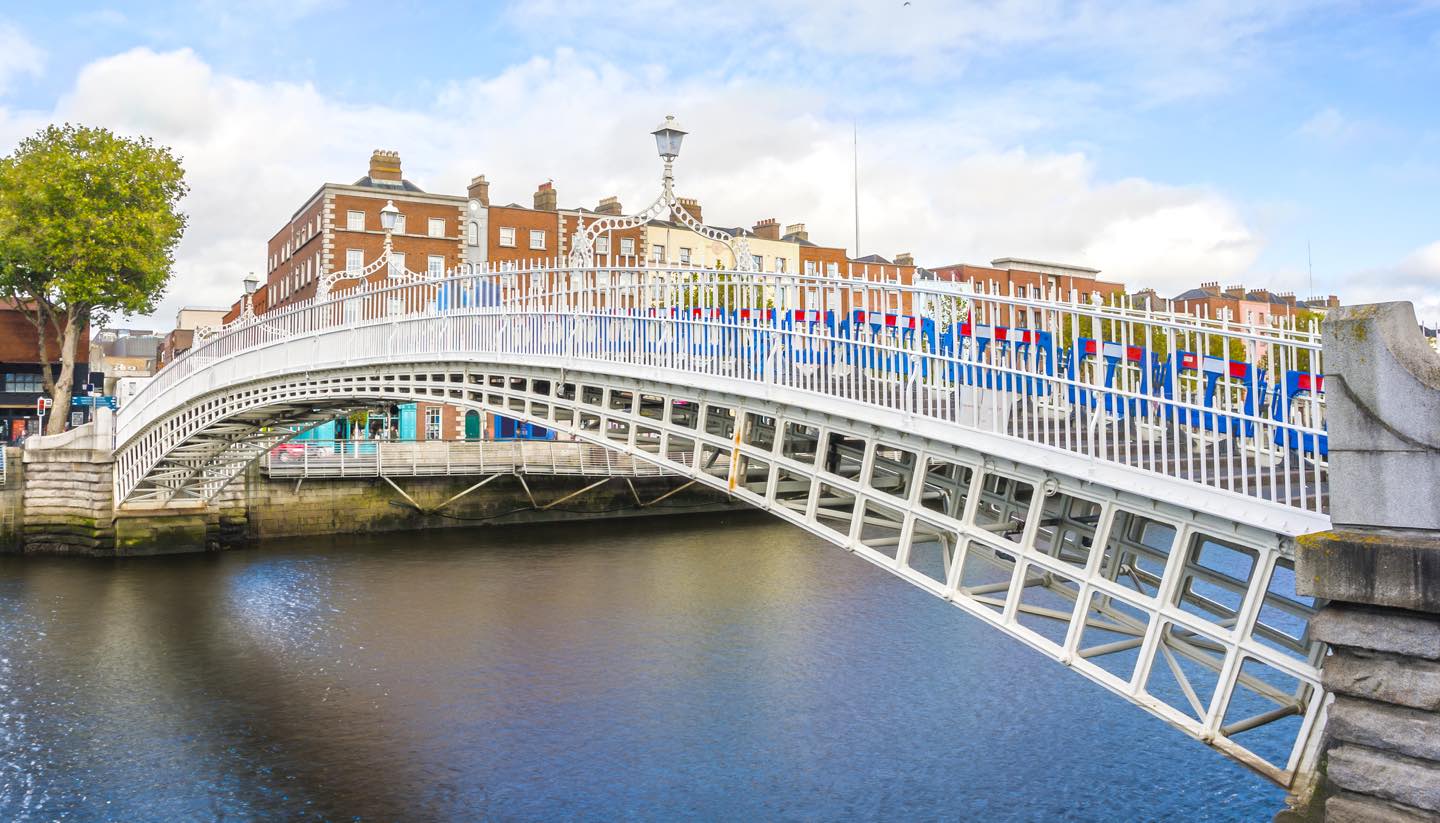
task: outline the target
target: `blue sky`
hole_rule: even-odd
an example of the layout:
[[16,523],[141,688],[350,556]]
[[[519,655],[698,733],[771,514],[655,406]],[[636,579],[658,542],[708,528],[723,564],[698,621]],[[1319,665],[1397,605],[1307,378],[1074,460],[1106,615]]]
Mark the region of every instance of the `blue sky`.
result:
[[408,176],[430,190],[460,192],[472,174],[488,174],[497,200],[527,202],[536,184],[554,178],[563,205],[591,204],[612,193],[636,208],[653,192],[657,168],[646,131],[671,112],[692,130],[679,170],[681,193],[700,198],[711,222],[747,225],[766,217],[807,224],[816,239],[853,246],[849,126],[858,123],[861,167],[861,253],[914,251],[921,263],[984,262],[1001,255],[1056,258],[1100,267],[1106,276],[1172,293],[1205,279],[1307,293],[1306,244],[1313,247],[1315,289],[1356,301],[1403,297],[1440,316],[1440,3],[1187,0],[1166,3],[1005,0],[986,2],[773,0],[764,4],[542,0],[524,3],[382,3],[306,0],[223,3],[0,4],[0,152],[47,121],[69,119],[150,135],[177,148],[190,167],[192,221],[167,309],[182,303],[227,303],[245,272],[262,268],[264,241],[320,182],[358,178],[374,147],[400,150]]

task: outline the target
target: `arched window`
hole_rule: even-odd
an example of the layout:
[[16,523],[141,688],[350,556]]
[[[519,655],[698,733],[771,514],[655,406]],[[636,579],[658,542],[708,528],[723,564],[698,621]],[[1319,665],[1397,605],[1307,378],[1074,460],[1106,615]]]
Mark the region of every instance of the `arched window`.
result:
[[473,246],[478,246],[479,240],[479,228],[477,222],[473,221],[468,223],[467,238],[468,245]]

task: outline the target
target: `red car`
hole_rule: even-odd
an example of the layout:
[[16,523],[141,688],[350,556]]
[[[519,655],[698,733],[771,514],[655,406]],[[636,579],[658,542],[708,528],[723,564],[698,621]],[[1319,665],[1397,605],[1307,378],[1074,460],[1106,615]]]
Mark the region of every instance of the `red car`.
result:
[[306,453],[306,444],[297,442],[287,442],[274,447],[271,451],[271,457],[279,462],[286,463],[303,460]]

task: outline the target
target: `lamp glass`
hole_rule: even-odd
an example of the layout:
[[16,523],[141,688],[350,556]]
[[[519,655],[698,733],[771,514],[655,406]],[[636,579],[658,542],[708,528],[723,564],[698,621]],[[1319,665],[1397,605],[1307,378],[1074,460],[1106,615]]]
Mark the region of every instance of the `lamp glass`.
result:
[[392,231],[396,224],[399,214],[399,210],[394,206],[393,201],[387,201],[386,206],[380,210],[381,225],[383,230],[387,232]]
[[668,160],[673,160],[679,154],[683,137],[688,133],[681,129],[672,116],[667,116],[664,122],[652,133],[656,137],[657,151],[661,157]]

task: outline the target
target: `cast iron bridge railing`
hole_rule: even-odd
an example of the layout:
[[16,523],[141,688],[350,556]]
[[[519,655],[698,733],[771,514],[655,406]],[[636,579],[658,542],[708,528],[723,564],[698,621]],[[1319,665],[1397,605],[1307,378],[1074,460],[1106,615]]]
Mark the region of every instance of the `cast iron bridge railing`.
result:
[[202,504],[273,447],[322,422],[364,408],[403,402],[447,403],[515,417],[621,452],[764,508],[956,605],[1282,784],[1294,786],[1311,776],[1325,705],[1318,674],[1323,650],[1307,629],[1316,604],[1294,592],[1293,536],[1326,527],[1327,455],[1320,343],[1315,329],[1249,325],[1074,298],[964,294],[943,284],[901,282],[885,270],[851,278],[670,269],[538,267],[384,278],[245,320],[200,344],[160,373],[122,407],[117,420],[115,500],[126,507]]

